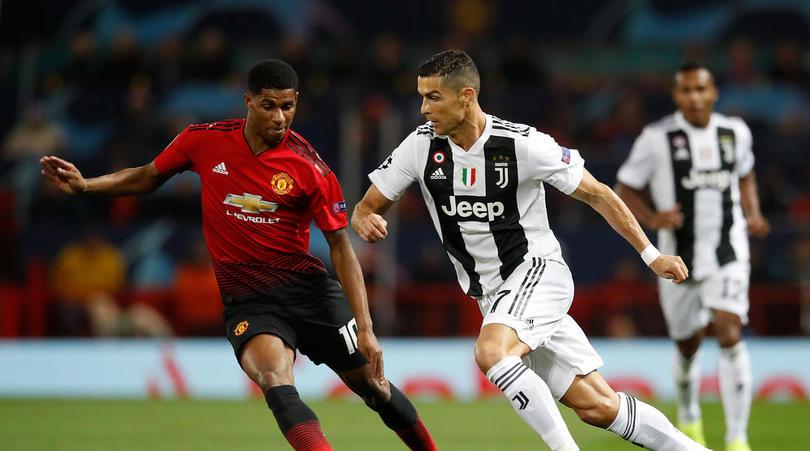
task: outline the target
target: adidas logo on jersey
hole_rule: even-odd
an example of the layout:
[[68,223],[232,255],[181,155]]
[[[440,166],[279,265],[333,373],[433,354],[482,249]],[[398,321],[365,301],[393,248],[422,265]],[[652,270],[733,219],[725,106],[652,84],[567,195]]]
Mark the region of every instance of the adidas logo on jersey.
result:
[[221,162],[212,169],[213,172],[221,174],[227,175],[229,174],[227,170],[224,162]]
[[442,168],[438,168],[431,174],[430,179],[433,180],[446,180],[446,177],[442,170]]

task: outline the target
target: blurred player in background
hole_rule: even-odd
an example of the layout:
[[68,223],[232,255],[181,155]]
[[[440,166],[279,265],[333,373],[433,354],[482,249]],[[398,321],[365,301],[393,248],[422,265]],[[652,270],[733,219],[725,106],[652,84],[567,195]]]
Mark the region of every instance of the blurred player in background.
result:
[[[227,335],[243,370],[262,390],[283,434],[295,450],[331,450],[315,413],[302,402],[294,385],[293,368],[296,348],[317,364],[326,363],[413,450],[435,450],[434,442],[408,399],[384,377],[382,351],[373,332],[362,272],[348,237],[346,205],[335,175],[306,140],[290,129],[298,101],[298,76],[288,64],[279,60],[267,60],[251,68],[248,78],[249,92],[244,95],[247,118],[190,126],[149,164],[86,180],[74,165],[55,157],[42,157],[43,175],[65,192],[128,195],[152,192],[174,174],[188,169],[198,173],[202,183],[203,228],[223,302]],[[309,226],[312,219],[325,235],[340,284],[329,277],[323,262],[308,254]]]
[[418,93],[423,97],[421,111],[429,121],[412,132],[369,177],[373,183],[354,211],[351,222],[353,229],[368,243],[386,238],[388,224],[382,216],[413,182],[418,182],[433,222],[457,272],[461,289],[478,300],[484,322],[475,346],[475,359],[482,372],[503,392],[519,416],[535,430],[552,450],[578,450],[555,403],[555,398],[575,410],[584,422],[612,431],[625,439],[653,450],[705,450],[674,427],[660,411],[628,395],[614,392],[596,369],[604,364],[578,325],[567,313],[573,299],[573,280],[558,243],[548,225],[543,181],[592,206],[635,248],[658,275],[679,283],[687,277],[687,270],[680,258],[657,253],[626,206],[609,188],[592,177],[578,151],[559,146],[551,137],[525,125],[508,122],[484,113],[478,103],[480,76],[474,63],[464,51],[448,50],[433,56],[418,68]]
[[[750,361],[745,344],[741,339],[742,324],[747,323],[750,266],[747,234],[763,238],[769,231],[769,224],[761,214],[754,170],[751,131],[740,118],[728,117],[712,111],[718,95],[711,72],[700,64],[686,63],[676,74],[672,95],[678,111],[646,127],[637,139],[627,160],[618,171],[616,191],[643,225],[658,231],[658,244],[663,251],[680,255],[689,269],[690,279],[678,285],[659,283],[660,299],[670,336],[676,343],[674,373],[678,394],[678,422],[681,429],[696,440],[705,443],[698,400],[700,380],[697,352],[710,319],[714,321],[714,330],[720,349],[718,368],[722,400],[725,413],[727,451],[748,451],[747,428],[752,394]],[[649,206],[641,190],[648,187],[654,207]]]

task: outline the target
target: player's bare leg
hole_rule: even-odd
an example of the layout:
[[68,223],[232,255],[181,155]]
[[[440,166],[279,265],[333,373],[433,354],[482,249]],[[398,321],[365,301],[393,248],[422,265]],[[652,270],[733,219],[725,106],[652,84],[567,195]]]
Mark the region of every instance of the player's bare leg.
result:
[[699,400],[699,395],[701,375],[698,350],[705,332],[702,328],[693,335],[687,339],[676,341],[677,347],[674,357],[672,370],[676,388],[677,404],[678,428],[691,438],[705,446],[706,442],[703,431],[702,418]]
[[750,451],[747,435],[747,427],[750,413],[752,398],[752,378],[750,360],[745,342],[742,341],[742,322],[740,317],[733,313],[713,309],[716,337],[721,350],[718,365],[719,379],[726,426],[725,442],[727,450],[736,451]]
[[589,424],[610,430],[626,440],[652,450],[675,451],[706,450],[703,446],[695,442],[674,427],[662,413],[653,407],[623,393],[615,393],[597,370],[588,374],[576,376],[566,394],[562,397],[561,402],[574,410],[581,419]]
[[295,352],[276,335],[261,334],[252,338],[243,346],[240,358],[240,364],[245,372],[261,389],[282,433],[296,451],[319,451],[332,450],[323,433],[317,416],[307,405],[302,402],[294,385],[293,367]]
[[430,434],[419,417],[413,405],[401,391],[387,380],[382,383],[372,376],[371,365],[367,364],[359,368],[345,371],[337,371],[337,373],[350,389],[361,397],[367,406],[379,414],[385,425],[395,432],[411,450],[426,451],[435,451],[437,448]]
[[532,350],[526,344],[520,341],[514,329],[503,324],[491,323],[483,326],[475,346],[475,358],[480,369],[494,384],[500,388],[520,417],[534,429],[552,450],[579,450],[561,416],[554,399],[545,381],[524,364],[521,359]]

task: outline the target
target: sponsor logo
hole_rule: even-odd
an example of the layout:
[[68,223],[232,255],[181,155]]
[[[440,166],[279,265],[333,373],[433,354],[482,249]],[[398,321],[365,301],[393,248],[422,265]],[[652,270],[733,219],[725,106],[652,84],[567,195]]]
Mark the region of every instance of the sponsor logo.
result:
[[258,214],[261,212],[273,212],[278,208],[278,203],[263,201],[261,196],[245,193],[243,196],[228,194],[223,203],[232,206],[241,207],[241,212],[245,213]]
[[490,222],[503,215],[505,207],[503,203],[498,201],[494,202],[483,202],[479,201],[473,202],[463,200],[457,203],[456,196],[449,196],[450,206],[441,205],[441,209],[444,214],[451,217],[456,216],[463,218],[473,218],[473,220],[486,220]]
[[258,224],[274,224],[279,222],[281,220],[278,218],[270,218],[259,216],[251,216],[245,215],[241,213],[233,213],[226,210],[226,215],[234,217],[245,222],[250,222]]
[[732,176],[731,172],[727,170],[713,171],[700,171],[692,169],[687,177],[683,177],[681,180],[681,184],[685,189],[690,190],[709,188],[724,190],[731,186]]
[[476,178],[476,168],[462,168],[461,175],[461,180],[463,185],[469,187],[475,184]]
[[215,166],[212,170],[212,172],[221,174],[225,175],[229,174],[227,170],[224,162],[220,162],[219,164]]
[[446,180],[446,176],[443,171],[441,167],[439,167],[431,174],[430,179],[433,180]]
[[563,146],[560,146],[561,152],[562,152],[561,161],[566,164],[569,164],[571,158],[570,149],[567,148]]
[[293,186],[293,179],[286,173],[282,172],[274,175],[271,180],[271,185],[274,192],[280,195],[284,195],[288,193],[292,190]]
[[332,207],[333,213],[338,213],[343,212],[347,210],[346,203],[345,201],[341,201],[333,204]]
[[235,335],[238,336],[242,335],[248,328],[249,326],[249,322],[247,321],[242,321],[235,327],[234,332]]
[[438,151],[433,154],[432,158],[434,162],[438,164],[442,164],[445,160],[445,156],[443,152]]

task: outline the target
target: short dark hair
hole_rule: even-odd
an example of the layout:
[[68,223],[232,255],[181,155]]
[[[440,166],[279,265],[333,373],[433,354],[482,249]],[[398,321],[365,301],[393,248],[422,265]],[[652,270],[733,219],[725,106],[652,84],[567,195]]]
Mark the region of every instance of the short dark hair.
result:
[[687,60],[682,62],[678,71],[679,72],[691,71],[693,70],[704,69],[711,72],[706,65],[700,62],[693,60]]
[[678,75],[683,73],[702,69],[707,71],[712,81],[714,80],[714,76],[709,68],[704,64],[698,61],[694,60],[684,60],[675,74],[674,81],[677,84]]
[[287,63],[281,60],[275,59],[268,59],[257,64],[250,69],[248,76],[248,89],[251,94],[259,94],[265,89],[277,89],[282,90],[291,88],[297,91],[298,87],[298,78],[294,69]]
[[471,57],[465,52],[461,50],[454,49],[443,51],[430,57],[417,68],[417,76],[422,77],[439,76],[457,90],[467,86],[471,87],[478,93],[480,89],[480,76],[476,66]]

